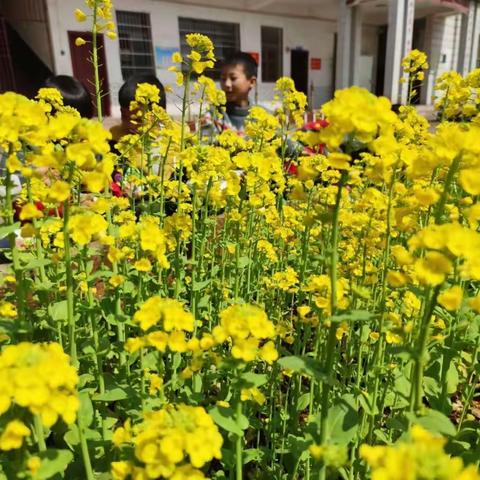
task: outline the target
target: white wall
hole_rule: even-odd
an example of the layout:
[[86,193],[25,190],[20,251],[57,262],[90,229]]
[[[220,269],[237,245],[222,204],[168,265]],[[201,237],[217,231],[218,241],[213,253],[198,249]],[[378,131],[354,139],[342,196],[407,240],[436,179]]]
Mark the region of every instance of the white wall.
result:
[[450,70],[457,70],[459,49],[461,21],[461,14],[447,15],[432,15],[427,20],[427,53],[429,57],[430,68],[426,79],[426,83],[422,91],[422,103],[431,104],[434,91],[434,85],[437,77]]
[[[322,58],[322,68],[318,71],[310,71],[309,83],[314,84],[314,108],[329,99],[332,90],[333,48],[336,23],[324,21],[299,19],[279,16],[248,13],[224,9],[187,6],[168,2],[149,0],[115,0],[115,7],[120,10],[127,10],[150,13],[153,47],[180,49],[178,22],[178,16],[240,23],[241,50],[261,53],[260,29],[262,25],[283,28],[284,58],[284,75],[290,75],[290,48],[302,47],[310,52],[310,57]],[[73,74],[67,34],[68,30],[84,30],[87,25],[76,23],[73,12],[79,5],[78,0],[47,0],[56,74]],[[113,115],[118,115],[117,94],[123,80],[121,74],[119,48],[118,41],[105,40],[105,46]],[[273,100],[273,83],[258,83],[259,103]],[[157,75],[162,83],[174,85],[174,74],[157,68]],[[175,112],[175,96],[170,95],[167,101],[173,114]]]

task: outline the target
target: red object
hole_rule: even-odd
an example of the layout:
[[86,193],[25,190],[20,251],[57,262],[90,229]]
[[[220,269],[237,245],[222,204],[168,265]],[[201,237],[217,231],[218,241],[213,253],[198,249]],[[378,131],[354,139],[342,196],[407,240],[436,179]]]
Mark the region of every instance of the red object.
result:
[[257,64],[258,65],[259,65],[260,59],[260,54],[257,52],[248,52],[256,62]]
[[[329,124],[328,120],[321,119],[317,119],[319,120],[312,121],[304,124],[302,131],[319,131],[324,128],[326,128]],[[312,147],[305,146],[304,150],[304,154],[308,155],[323,154],[326,147],[322,144],[319,144]]]
[[320,119],[318,120],[312,121],[304,124],[303,130],[306,131],[312,130],[317,131],[319,131],[324,128],[328,126],[329,124],[327,120]]
[[310,60],[310,66],[311,70],[321,70],[321,66],[322,62],[321,58],[316,58],[312,57]]
[[123,195],[123,194],[122,190],[119,184],[115,182],[112,182],[111,185],[111,191],[114,197],[122,197]]
[[[39,201],[35,202],[34,203],[37,209],[42,212],[48,216],[57,216],[57,210],[60,217],[63,217],[63,203],[59,204],[57,209],[49,209],[48,211],[45,211],[45,207],[43,203]],[[14,216],[15,221],[20,221],[20,213],[24,205],[18,201],[13,202]],[[29,222],[28,220],[21,221],[22,225]]]
[[283,168],[285,172],[286,173],[292,175],[296,175],[298,171],[298,169],[297,165],[296,165],[291,162],[284,162]]

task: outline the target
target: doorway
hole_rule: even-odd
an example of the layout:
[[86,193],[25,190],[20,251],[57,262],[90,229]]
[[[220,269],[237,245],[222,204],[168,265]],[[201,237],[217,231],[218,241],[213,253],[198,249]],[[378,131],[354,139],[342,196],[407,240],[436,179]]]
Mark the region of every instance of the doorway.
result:
[[384,95],[385,75],[386,49],[387,51],[387,40],[388,26],[380,26],[378,35],[377,52],[377,59],[376,78],[375,93],[378,97]]
[[[84,84],[91,96],[94,108],[94,115],[97,115],[97,111],[95,99],[95,89],[93,68],[90,60],[92,55],[92,34],[88,32],[68,31],[70,50],[72,62],[73,76]],[[102,111],[104,116],[109,116],[111,112],[110,96],[108,88],[109,85],[107,73],[103,34],[97,35],[98,54],[100,82],[103,94],[102,101]],[[82,38],[88,43],[79,47],[75,45],[75,40],[78,36]]]
[[[422,51],[426,51],[426,46],[425,42],[426,38],[426,18],[415,19],[414,24],[412,42],[412,49],[417,49]],[[413,82],[413,87],[414,93],[411,99],[411,104],[419,104],[422,97],[422,93],[423,81],[418,81]]]
[[307,50],[299,49],[291,49],[291,77],[294,81],[296,89],[304,93],[308,99],[309,95],[308,87],[309,75],[309,53]]

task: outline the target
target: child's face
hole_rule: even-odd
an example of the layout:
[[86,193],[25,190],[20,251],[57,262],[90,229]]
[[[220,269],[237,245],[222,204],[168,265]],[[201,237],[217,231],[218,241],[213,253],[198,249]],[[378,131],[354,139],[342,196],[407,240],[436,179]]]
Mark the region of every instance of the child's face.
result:
[[243,65],[239,64],[233,65],[224,65],[221,71],[221,87],[226,94],[227,102],[233,103],[240,106],[246,106],[248,103],[248,96],[250,91],[256,83],[256,77],[247,78]]

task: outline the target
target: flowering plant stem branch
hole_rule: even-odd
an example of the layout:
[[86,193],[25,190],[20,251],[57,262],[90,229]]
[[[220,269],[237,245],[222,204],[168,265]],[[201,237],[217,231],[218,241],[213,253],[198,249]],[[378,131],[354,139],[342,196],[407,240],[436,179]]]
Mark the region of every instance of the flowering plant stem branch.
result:
[[37,439],[39,450],[41,452],[46,451],[46,442],[45,442],[43,426],[40,419],[39,415],[35,415],[34,418],[34,422],[35,432]]
[[[236,480],[243,480],[243,436],[239,435],[236,438]],[[237,422],[239,422],[242,415],[242,402],[239,395],[237,400],[236,409],[236,414]]]
[[[333,369],[333,364],[336,340],[336,325],[333,321],[329,327],[328,333],[324,367],[324,371],[326,378],[322,386],[320,413],[320,444],[323,445],[327,437],[327,427],[329,400],[331,385],[331,377]],[[336,290],[337,276],[338,248],[339,232],[339,219],[342,191],[348,175],[348,171],[342,171],[338,186],[333,214],[332,224],[331,245],[330,279],[331,289],[330,305],[331,315],[335,315],[337,308],[337,288]],[[324,480],[326,477],[326,467],[323,463],[319,473],[319,479]]]
[[97,112],[97,117],[99,122],[103,122],[102,104],[102,97],[100,81],[99,72],[98,54],[97,29],[97,2],[96,0],[93,10],[92,40],[92,63],[94,71],[95,96],[96,100]]
[[72,264],[69,226],[70,211],[69,198],[64,203],[63,231],[64,241],[64,259],[66,274],[66,289],[67,311],[68,333],[71,360],[72,359],[73,366],[78,367],[77,351],[76,346],[76,331],[74,305]]
[[94,480],[94,476],[93,469],[91,463],[90,456],[84,430],[80,418],[77,419],[77,424],[80,442],[81,448],[81,452],[85,470],[86,478],[88,480]]

